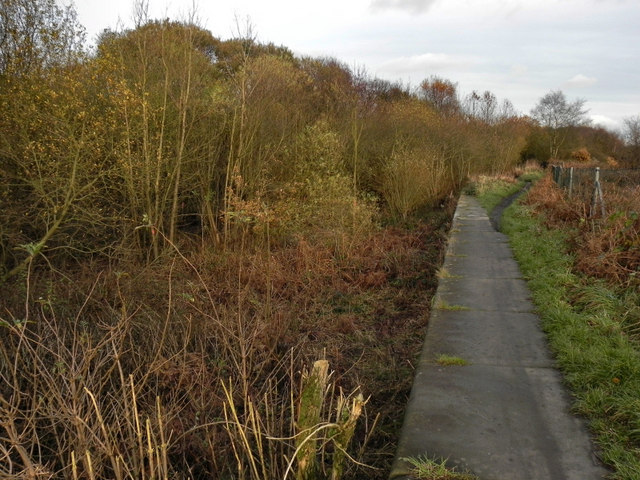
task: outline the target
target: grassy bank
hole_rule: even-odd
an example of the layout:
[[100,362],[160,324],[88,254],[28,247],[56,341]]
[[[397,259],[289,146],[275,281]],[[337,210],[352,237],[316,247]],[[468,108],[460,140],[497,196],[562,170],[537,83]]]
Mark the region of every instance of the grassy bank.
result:
[[[547,227],[544,212],[528,204],[526,199],[508,208],[502,223],[504,232],[510,237],[514,252],[530,288],[554,355],[574,398],[573,406],[574,412],[587,418],[599,449],[599,455],[603,462],[614,470],[612,478],[629,480],[639,478],[640,466],[640,357],[637,332],[638,294],[635,288],[611,284],[603,279],[592,278],[575,272],[575,255],[570,249],[574,235],[571,224],[566,224],[564,229]],[[495,195],[489,187],[483,201]],[[504,192],[504,185],[498,185],[498,192]]]

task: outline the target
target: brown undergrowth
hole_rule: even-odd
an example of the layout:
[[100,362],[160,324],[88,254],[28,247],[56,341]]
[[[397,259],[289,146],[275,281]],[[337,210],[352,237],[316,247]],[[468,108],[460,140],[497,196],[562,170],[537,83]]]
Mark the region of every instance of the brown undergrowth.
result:
[[[452,207],[410,228],[387,227],[340,248],[300,240],[274,250],[250,248],[242,241],[225,251],[201,251],[196,254],[171,254],[146,267],[89,265],[70,273],[45,273],[32,265],[5,290],[0,318],[0,478],[248,478],[292,478],[308,431],[299,431],[300,399],[306,370],[318,359],[327,359],[331,371],[312,440],[317,443],[319,478],[337,470],[345,478],[387,478],[412,379],[413,366],[421,344]],[[355,435],[348,448],[339,439],[348,441],[356,418]],[[345,450],[350,461],[343,467]]]
[[604,279],[614,285],[631,286],[640,285],[640,196],[640,186],[621,187],[609,182],[602,185],[607,214],[603,217],[590,215],[590,205],[588,200],[577,198],[568,198],[563,191],[556,186],[548,175],[532,189],[526,201],[538,211],[544,213],[548,226],[566,229],[573,232],[571,237],[572,253],[576,256],[575,266],[577,270],[587,275]]

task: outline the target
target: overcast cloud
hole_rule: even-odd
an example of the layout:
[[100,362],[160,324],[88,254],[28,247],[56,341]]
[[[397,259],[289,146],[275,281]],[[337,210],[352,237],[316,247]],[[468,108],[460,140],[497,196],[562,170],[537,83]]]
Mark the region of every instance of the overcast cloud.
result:
[[574,88],[589,87],[595,85],[597,82],[597,78],[593,77],[588,77],[579,73],[567,81],[565,85],[569,88]]
[[386,10],[391,9],[404,10],[411,13],[420,13],[424,12],[433,4],[438,0],[372,0],[371,5],[372,10],[375,11]]
[[[544,94],[551,90],[562,89],[569,99],[585,98],[593,120],[608,127],[619,127],[624,117],[640,114],[640,0],[327,0],[307,3],[291,0],[198,0],[198,15],[203,26],[220,38],[228,38],[236,32],[233,19],[249,17],[260,40],[287,46],[297,54],[335,57],[352,67],[365,68],[371,75],[416,86],[424,79],[434,75],[445,77],[456,83],[462,97],[472,91],[490,90],[501,99],[509,98],[518,110],[526,114]],[[92,39],[103,28],[116,27],[118,20],[129,27],[132,9],[130,0],[75,0],[80,17]],[[157,18],[186,16],[192,0],[150,0],[150,14]]]
[[465,72],[473,68],[476,64],[480,62],[480,59],[469,56],[459,55],[450,55],[443,53],[426,53],[405,57],[395,58],[381,64],[378,71],[389,77],[400,74],[410,74],[416,72],[438,72],[445,73],[453,77],[456,73]]

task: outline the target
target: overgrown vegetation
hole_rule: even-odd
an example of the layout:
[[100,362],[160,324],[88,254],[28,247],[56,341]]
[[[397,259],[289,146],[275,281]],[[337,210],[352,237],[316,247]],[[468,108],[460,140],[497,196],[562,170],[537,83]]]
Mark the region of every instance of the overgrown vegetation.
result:
[[[88,53],[72,8],[61,8],[52,0],[0,0],[0,335],[0,476],[15,478],[117,479],[142,478],[386,478],[412,377],[431,302],[444,239],[457,193],[470,174],[510,172],[537,127],[489,92],[459,101],[454,83],[431,77],[416,91],[358,73],[333,59],[296,57],[286,48],[258,42],[248,28],[234,39],[220,40],[188,18],[182,21],[147,19],[140,1],[135,28],[104,32],[94,52]],[[323,387],[307,396],[316,369]]]
[[[531,289],[553,352],[575,397],[574,412],[586,417],[597,439],[601,459],[615,470],[612,478],[634,480],[640,468],[640,428],[637,399],[640,393],[640,351],[639,346],[640,302],[635,275],[630,275],[627,266],[609,262],[597,268],[585,268],[599,263],[606,252],[585,249],[584,239],[597,235],[616,250],[627,251],[626,239],[617,226],[617,216],[632,216],[638,205],[629,203],[634,196],[634,189],[628,190],[624,196],[609,196],[610,205],[616,206],[610,217],[603,219],[584,218],[585,207],[575,200],[567,200],[547,176],[533,188],[520,205],[515,205],[508,210],[502,225],[504,230],[510,237],[517,258]],[[615,198],[626,199],[620,203],[615,203]]]
[[[53,283],[33,268],[27,271],[18,290],[3,299],[4,307],[1,350],[3,434],[5,476],[40,471],[44,477],[73,478],[73,467],[79,476],[93,472],[94,478],[139,478],[143,476],[202,478],[243,474],[250,478],[294,478],[298,467],[295,451],[311,431],[299,421],[303,396],[303,371],[319,358],[327,360],[330,373],[317,413],[315,459],[318,476],[329,475],[333,464],[342,466],[345,478],[385,478],[393,456],[403,409],[411,387],[412,368],[421,346],[420,332],[426,324],[439,256],[446,226],[439,231],[425,224],[410,233],[393,227],[361,239],[346,253],[303,241],[267,254],[261,249],[228,252],[204,252],[148,266],[133,265],[130,269],[93,271],[95,264]],[[337,445],[348,446],[344,434],[355,427],[345,460],[334,463]],[[362,408],[357,424],[349,419]],[[357,467],[349,456],[369,466]],[[28,294],[33,301],[18,305]]]

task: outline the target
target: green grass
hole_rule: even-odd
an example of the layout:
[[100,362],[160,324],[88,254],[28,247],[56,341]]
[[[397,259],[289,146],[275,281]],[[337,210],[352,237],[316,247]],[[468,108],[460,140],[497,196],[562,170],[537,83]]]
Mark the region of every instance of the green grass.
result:
[[544,171],[542,170],[535,170],[523,174],[518,177],[519,182],[534,182],[540,180],[544,175]]
[[528,282],[552,350],[574,397],[573,412],[587,418],[598,443],[602,460],[615,470],[612,479],[638,480],[640,471],[640,355],[638,343],[632,339],[629,324],[637,326],[638,293],[616,291],[601,281],[582,277],[572,273],[573,259],[567,252],[567,232],[548,230],[525,206],[514,204],[506,210],[503,220],[503,230],[510,238],[514,253]]
[[470,308],[466,306],[460,305],[452,305],[441,299],[438,299],[435,305],[435,308],[440,310],[453,311],[466,311],[470,310]]
[[541,178],[544,173],[535,171],[522,175],[514,182],[510,182],[503,179],[484,177],[482,183],[477,185],[472,185],[467,187],[467,191],[477,196],[480,203],[489,213],[499,204],[502,199],[516,193],[522,189],[527,181],[535,181]]
[[485,193],[478,197],[480,203],[487,211],[489,213],[498,205],[503,198],[516,193],[522,188],[523,184],[519,182],[517,183],[498,182],[495,186],[495,189],[485,191]]
[[440,354],[437,359],[437,363],[442,366],[465,366],[469,364],[469,362],[461,357],[453,356],[445,354]]
[[457,279],[464,278],[461,276],[452,274],[443,266],[438,270],[436,274],[439,279]]
[[412,466],[411,473],[411,478],[417,480],[474,480],[478,477],[468,473],[456,472],[454,468],[447,468],[445,460],[437,460],[426,457],[411,457],[402,459]]

